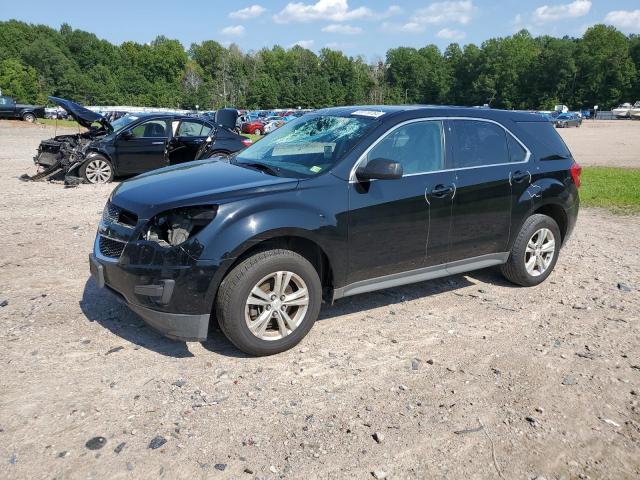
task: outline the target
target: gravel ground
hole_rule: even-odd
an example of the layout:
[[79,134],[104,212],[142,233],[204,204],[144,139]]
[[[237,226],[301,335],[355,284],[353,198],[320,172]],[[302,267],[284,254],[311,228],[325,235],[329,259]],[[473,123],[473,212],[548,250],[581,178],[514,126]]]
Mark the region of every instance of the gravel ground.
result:
[[[52,136],[52,129],[0,121],[0,303],[0,360],[0,478],[21,478],[447,478],[560,479],[639,478],[640,472],[640,261],[636,239],[640,237],[640,216],[616,217],[604,211],[583,209],[575,232],[549,280],[536,288],[517,288],[504,281],[493,269],[350,298],[323,309],[320,319],[306,339],[294,350],[269,358],[247,358],[215,331],[207,342],[186,344],[167,340],[148,329],[137,316],[98,289],[88,277],[88,256],[102,207],[113,185],[66,188],[59,184],[18,182],[16,176],[33,169],[30,159],[40,139]],[[611,144],[612,129],[595,125],[570,131],[570,135],[601,136],[591,144],[605,157],[615,148],[617,158],[637,159],[638,145]],[[581,151],[572,145],[579,160],[586,164]]]

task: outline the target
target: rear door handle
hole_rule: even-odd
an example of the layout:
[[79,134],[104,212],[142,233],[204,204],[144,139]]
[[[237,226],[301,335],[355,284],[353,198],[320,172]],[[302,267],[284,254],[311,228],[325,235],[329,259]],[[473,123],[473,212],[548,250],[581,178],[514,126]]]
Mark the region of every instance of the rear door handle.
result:
[[152,145],[161,145],[165,143],[165,141],[156,141],[152,142]]
[[432,189],[430,193],[432,197],[439,198],[443,198],[451,194],[453,199],[455,195],[456,188],[455,184],[446,185],[439,184]]
[[510,173],[510,183],[511,185],[514,181],[516,183],[520,183],[527,179],[531,182],[531,174],[529,171],[525,171],[517,170],[517,171]]

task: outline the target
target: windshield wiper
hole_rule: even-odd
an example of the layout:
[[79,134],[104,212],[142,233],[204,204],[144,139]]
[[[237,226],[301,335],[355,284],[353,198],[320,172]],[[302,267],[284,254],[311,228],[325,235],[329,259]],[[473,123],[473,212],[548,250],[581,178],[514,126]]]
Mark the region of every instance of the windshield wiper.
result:
[[273,176],[279,176],[278,171],[270,166],[263,163],[257,162],[240,162],[236,161],[232,162],[237,165],[244,166],[258,170]]
[[567,155],[561,154],[553,154],[540,158],[541,161],[550,160],[563,160],[571,158]]

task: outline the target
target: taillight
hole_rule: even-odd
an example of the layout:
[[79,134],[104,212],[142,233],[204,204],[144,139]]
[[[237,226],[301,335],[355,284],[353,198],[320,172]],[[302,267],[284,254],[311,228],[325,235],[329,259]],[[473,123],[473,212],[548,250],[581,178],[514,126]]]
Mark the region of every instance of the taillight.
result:
[[252,145],[253,141],[252,140],[248,138],[243,138],[245,139],[241,140],[243,144],[247,147],[251,145]]
[[580,188],[581,184],[580,176],[582,172],[582,167],[576,162],[574,162],[571,167],[570,169],[570,173],[573,180],[577,188]]

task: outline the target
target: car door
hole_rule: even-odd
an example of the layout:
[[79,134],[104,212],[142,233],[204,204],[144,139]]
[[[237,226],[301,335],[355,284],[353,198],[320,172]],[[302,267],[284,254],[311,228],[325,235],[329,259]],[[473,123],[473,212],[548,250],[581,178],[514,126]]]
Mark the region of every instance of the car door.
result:
[[448,243],[452,191],[445,191],[452,182],[452,173],[444,171],[445,157],[442,121],[433,120],[418,120],[399,125],[388,132],[371,146],[357,165],[364,166],[367,162],[377,158],[383,158],[399,162],[403,167],[403,178],[395,180],[376,180],[361,182],[353,177],[349,185],[349,261],[347,284],[422,268],[429,262],[436,264],[445,262]]
[[169,137],[170,127],[168,119],[156,118],[143,121],[127,129],[123,133],[119,134],[116,140],[116,158],[118,173],[123,174],[135,174],[159,168],[167,165],[168,163],[165,157],[165,150]]
[[507,142],[507,133],[501,125],[487,120],[463,119],[449,120],[448,128],[450,133],[456,191],[453,203],[450,251],[450,261],[452,262],[506,251],[510,232],[512,200],[510,179],[511,175],[510,157]]
[[176,164],[194,160],[200,148],[213,128],[208,123],[194,119],[184,119],[186,120],[174,121],[175,127],[171,129],[175,132],[173,137],[169,142],[167,149],[167,153],[169,164]]
[[9,97],[0,96],[0,117],[6,118],[15,117],[15,103],[13,99]]

